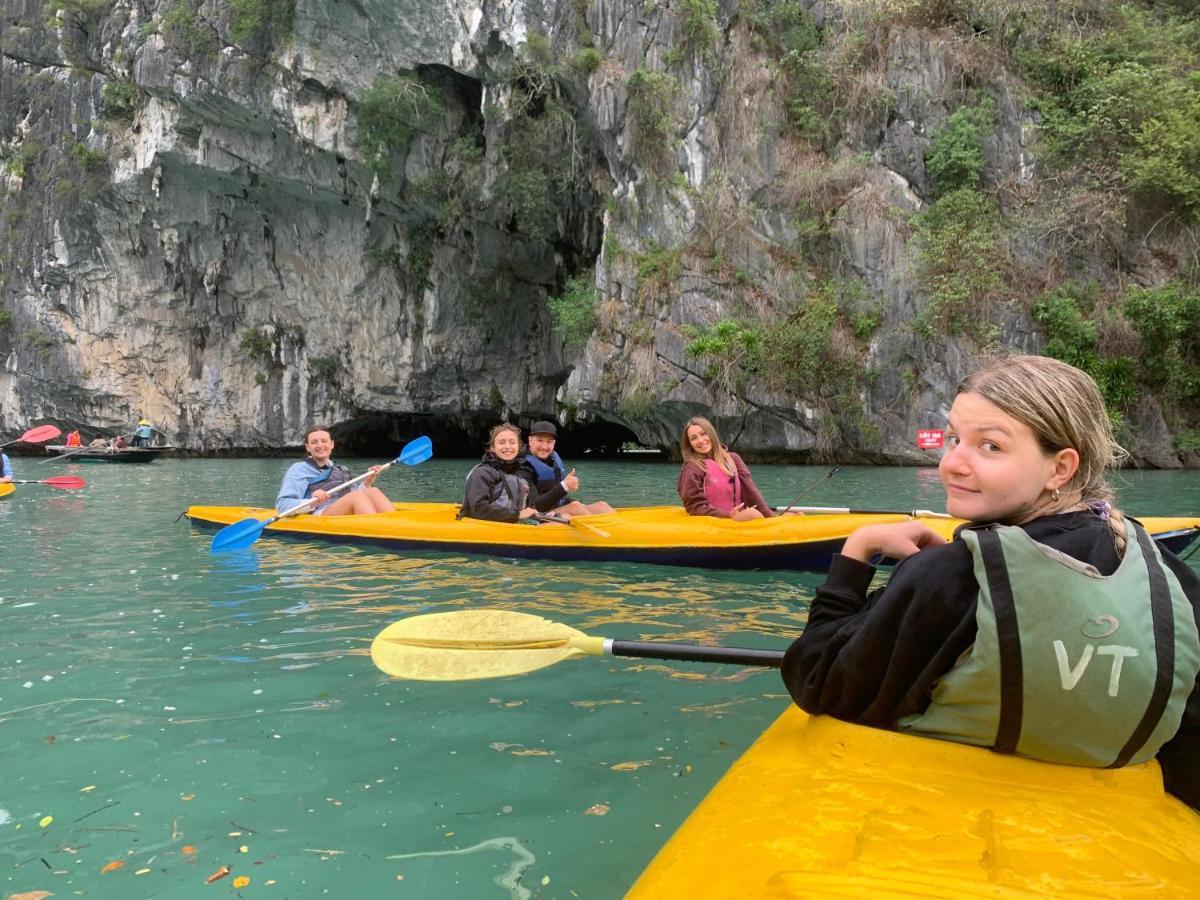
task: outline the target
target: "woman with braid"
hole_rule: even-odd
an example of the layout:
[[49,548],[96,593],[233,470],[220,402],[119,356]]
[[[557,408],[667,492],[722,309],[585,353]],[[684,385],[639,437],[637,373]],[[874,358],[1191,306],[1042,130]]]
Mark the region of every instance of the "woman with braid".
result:
[[[968,520],[948,543],[917,521],[862,527],[849,537],[814,598],[805,632],[787,651],[782,674],[794,701],[805,710],[867,725],[970,744],[1061,764],[1111,768],[1158,758],[1167,790],[1200,810],[1200,577],[1171,553],[1155,545],[1141,526],[1114,507],[1104,472],[1121,458],[1099,390],[1089,376],[1069,365],[1043,357],[1017,356],[990,365],[962,382],[948,417],[947,448],[939,468],[950,514]],[[883,587],[867,593],[875,571],[869,560],[880,555],[901,560]]]

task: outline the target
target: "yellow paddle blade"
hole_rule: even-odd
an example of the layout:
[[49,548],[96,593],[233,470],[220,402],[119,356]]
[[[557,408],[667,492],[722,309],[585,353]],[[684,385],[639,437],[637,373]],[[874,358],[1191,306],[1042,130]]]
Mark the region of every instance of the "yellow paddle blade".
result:
[[602,654],[603,639],[590,637],[571,627],[533,615],[505,610],[467,610],[416,616],[393,623],[377,635],[371,646],[371,657],[377,667],[393,677],[431,681],[450,681],[501,677],[526,673],[575,657]]

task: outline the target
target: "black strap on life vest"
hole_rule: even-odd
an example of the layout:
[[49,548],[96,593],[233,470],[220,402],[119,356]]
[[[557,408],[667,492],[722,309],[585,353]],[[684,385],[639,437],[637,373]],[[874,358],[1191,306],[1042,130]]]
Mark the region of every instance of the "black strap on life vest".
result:
[[[305,493],[305,498],[310,499],[316,490],[329,491],[352,479],[349,468],[343,465],[331,462],[329,469],[323,478],[309,483]],[[315,466],[310,457],[308,461]]]
[[1148,571],[1152,621],[1157,667],[1154,688],[1142,718],[1127,742],[1109,768],[1116,768],[1126,765],[1132,757],[1148,740],[1160,721],[1169,701],[1174,679],[1175,659],[1175,643],[1174,614],[1169,587],[1162,567],[1147,532],[1135,523],[1127,521],[1127,527],[1135,532]]
[[1020,737],[1023,715],[1023,670],[1019,628],[1013,595],[999,535],[992,529],[979,529],[977,533],[995,617],[1000,663],[1000,709],[997,733],[993,750],[1004,753],[1015,753]]

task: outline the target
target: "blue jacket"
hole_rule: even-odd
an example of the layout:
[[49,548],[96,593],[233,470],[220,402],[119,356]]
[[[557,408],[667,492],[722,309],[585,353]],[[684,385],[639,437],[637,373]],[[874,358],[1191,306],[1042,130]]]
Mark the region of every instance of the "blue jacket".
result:
[[[291,465],[285,474],[276,502],[277,513],[284,513],[310,498],[315,490],[329,490],[349,480],[351,476],[348,468],[332,461],[324,468],[317,467],[310,457]],[[332,498],[312,508],[310,512],[315,512],[335,502],[337,498]],[[350,490],[357,490],[361,484]]]

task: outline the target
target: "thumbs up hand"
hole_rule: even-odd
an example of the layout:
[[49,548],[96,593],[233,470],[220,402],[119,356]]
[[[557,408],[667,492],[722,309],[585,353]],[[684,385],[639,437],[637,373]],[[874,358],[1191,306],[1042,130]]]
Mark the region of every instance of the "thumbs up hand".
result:
[[579,479],[574,468],[566,475],[562,483],[568,493],[576,491],[579,489]]

